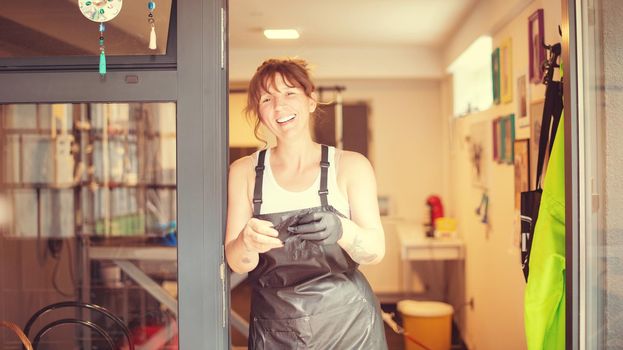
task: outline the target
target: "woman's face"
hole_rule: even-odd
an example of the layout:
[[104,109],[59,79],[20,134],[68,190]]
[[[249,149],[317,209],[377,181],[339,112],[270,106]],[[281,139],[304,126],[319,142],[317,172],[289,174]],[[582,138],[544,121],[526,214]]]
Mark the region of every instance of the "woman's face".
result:
[[313,113],[316,107],[316,101],[306,95],[303,89],[299,87],[290,87],[286,83],[281,75],[277,75],[274,82],[274,86],[270,86],[269,91],[265,91],[261,94],[259,102],[259,112],[261,122],[278,138],[286,138],[298,135],[302,132],[309,132],[309,122],[310,114]]

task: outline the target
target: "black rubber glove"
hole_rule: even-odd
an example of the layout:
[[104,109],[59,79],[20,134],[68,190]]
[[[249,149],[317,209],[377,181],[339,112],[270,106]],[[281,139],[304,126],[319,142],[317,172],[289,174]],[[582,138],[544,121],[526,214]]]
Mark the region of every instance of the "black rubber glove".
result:
[[288,227],[288,231],[294,234],[299,238],[303,240],[314,241],[315,243],[324,245],[335,244],[342,236],[343,231],[341,222],[338,216],[332,212],[326,211],[308,213],[300,217],[296,224]]
[[308,210],[303,210],[294,215],[288,216],[283,216],[280,218],[274,218],[278,223],[274,225],[274,229],[278,231],[278,237],[281,241],[285,243],[285,242],[293,239],[294,235],[290,232],[289,227],[296,225],[300,218],[311,212]]

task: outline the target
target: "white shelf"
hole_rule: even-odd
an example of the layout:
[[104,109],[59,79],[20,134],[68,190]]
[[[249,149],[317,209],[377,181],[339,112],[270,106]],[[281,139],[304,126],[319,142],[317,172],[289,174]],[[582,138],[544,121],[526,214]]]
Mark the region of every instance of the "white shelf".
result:
[[155,246],[143,246],[129,247],[125,246],[121,247],[117,246],[89,246],[89,258],[93,260],[145,260],[168,261],[177,261],[177,247]]
[[462,240],[458,238],[432,238],[426,237],[422,226],[414,223],[403,222],[394,224],[399,238],[401,249],[401,260],[462,260],[464,257],[464,244]]

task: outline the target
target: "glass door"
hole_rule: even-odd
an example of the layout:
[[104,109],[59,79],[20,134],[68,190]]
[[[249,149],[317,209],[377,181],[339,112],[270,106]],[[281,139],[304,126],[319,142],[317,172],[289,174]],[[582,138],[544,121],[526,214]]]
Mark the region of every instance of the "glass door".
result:
[[574,14],[570,21],[575,20],[577,45],[577,128],[578,154],[578,219],[578,242],[576,270],[572,277],[578,276],[578,297],[577,314],[578,338],[574,348],[585,349],[623,349],[623,264],[623,239],[621,233],[623,222],[621,214],[623,207],[620,174],[623,169],[621,159],[623,151],[620,134],[623,108],[620,103],[622,99],[623,73],[620,67],[620,52],[623,41],[623,27],[619,20],[623,5],[620,1],[598,0],[569,2]]
[[[4,214],[0,226],[0,317],[27,328],[29,338],[40,348],[50,349],[99,348],[129,348],[129,343],[154,349],[177,349],[178,320],[177,295],[177,250],[176,103],[153,103],[9,104],[0,106],[0,198]],[[16,338],[0,339],[1,349],[21,349],[21,344]],[[83,323],[77,321],[91,321],[100,328]],[[111,315],[123,322],[117,325]],[[36,317],[39,310],[48,311]]]
[[[0,27],[16,31],[14,36],[3,30],[0,37],[0,319],[24,328],[37,311],[54,304],[54,310],[42,315],[28,330],[31,342],[40,334],[41,349],[64,349],[127,348],[126,332],[136,349],[224,349],[229,346],[228,289],[223,252],[225,216],[227,153],[227,46],[227,0],[155,1],[157,52],[146,49],[149,30],[147,1],[140,6],[124,1],[124,11],[133,15],[106,27],[108,70],[103,78],[98,70],[98,25],[92,22],[94,49],[79,39],[88,36],[75,21],[86,21],[73,1],[43,11],[35,5],[14,4],[16,12],[9,15],[3,4]],[[21,349],[16,337],[3,328],[0,332],[0,349]],[[43,21],[51,21],[54,28],[44,30]],[[72,319],[94,321],[95,327]],[[54,31],[70,30],[71,36]],[[69,319],[73,321],[58,324],[53,322]],[[111,45],[114,37],[119,46]]]

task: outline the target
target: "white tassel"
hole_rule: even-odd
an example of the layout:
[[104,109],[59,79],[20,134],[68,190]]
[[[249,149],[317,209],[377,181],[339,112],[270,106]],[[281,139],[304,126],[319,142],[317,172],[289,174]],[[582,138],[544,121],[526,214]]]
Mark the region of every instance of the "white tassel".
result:
[[149,49],[154,50],[157,48],[156,42],[156,38],[155,27],[152,25],[150,34]]

